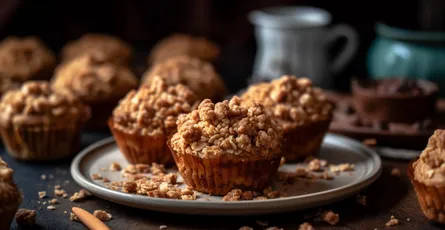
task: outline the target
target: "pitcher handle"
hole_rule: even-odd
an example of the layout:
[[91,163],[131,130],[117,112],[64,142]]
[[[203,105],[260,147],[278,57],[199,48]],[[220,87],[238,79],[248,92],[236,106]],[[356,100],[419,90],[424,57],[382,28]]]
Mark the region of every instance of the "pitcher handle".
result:
[[335,74],[339,72],[350,62],[352,58],[355,54],[358,48],[358,37],[354,29],[348,25],[344,24],[338,24],[333,27],[330,32],[328,39],[329,44],[331,44],[338,39],[342,37],[346,38],[346,42],[343,47],[341,51],[337,54],[332,63],[331,67],[331,71]]

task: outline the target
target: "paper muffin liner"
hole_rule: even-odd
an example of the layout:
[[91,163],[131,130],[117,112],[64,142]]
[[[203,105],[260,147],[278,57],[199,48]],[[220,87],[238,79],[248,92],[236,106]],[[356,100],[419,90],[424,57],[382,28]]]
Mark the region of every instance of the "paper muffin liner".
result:
[[312,123],[302,126],[300,126],[288,131],[285,131],[284,137],[286,140],[283,147],[284,152],[284,156],[287,162],[293,161],[302,159],[315,153],[319,150],[324,138],[324,137],[328,130],[331,122],[331,118],[327,120],[323,120]]
[[243,158],[222,156],[217,158],[201,158],[197,156],[189,154],[178,154],[171,148],[173,157],[185,183],[194,190],[213,195],[225,195],[233,189],[251,190],[256,191],[261,191],[268,186],[270,179],[276,174],[280,162],[281,156],[268,159],[252,158]]
[[81,133],[83,126],[83,122],[72,124],[35,126],[23,126],[11,124],[0,126],[0,134],[8,153],[14,158],[22,160],[36,160],[40,161],[54,160],[64,158],[79,150],[81,138]]
[[174,164],[174,161],[170,151],[167,146],[167,138],[165,135],[151,136],[147,135],[131,134],[126,133],[114,127],[113,119],[111,117],[108,121],[109,127],[114,137],[119,148],[126,159],[132,164],[150,164],[154,162],[157,163],[169,165]]
[[410,179],[411,183],[413,186],[420,206],[423,212],[427,219],[443,224],[445,224],[445,186],[441,187],[432,186],[428,186],[414,179],[414,171],[413,164],[417,159],[410,162],[407,170],[407,174]]

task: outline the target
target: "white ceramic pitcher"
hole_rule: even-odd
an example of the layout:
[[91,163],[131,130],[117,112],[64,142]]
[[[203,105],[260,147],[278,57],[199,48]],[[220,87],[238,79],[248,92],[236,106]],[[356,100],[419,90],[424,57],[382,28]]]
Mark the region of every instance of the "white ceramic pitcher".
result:
[[[267,8],[251,12],[249,16],[250,21],[255,25],[255,32],[258,48],[255,60],[251,82],[268,81],[284,74],[292,74],[309,77],[318,86],[324,88],[333,88],[334,82],[333,76],[345,67],[354,55],[358,47],[358,39],[356,33],[350,26],[342,24],[331,26],[331,14],[323,9],[313,7],[301,6],[294,7],[275,7]],[[329,46],[340,37],[346,38],[345,44],[337,55],[333,57],[329,52]]]

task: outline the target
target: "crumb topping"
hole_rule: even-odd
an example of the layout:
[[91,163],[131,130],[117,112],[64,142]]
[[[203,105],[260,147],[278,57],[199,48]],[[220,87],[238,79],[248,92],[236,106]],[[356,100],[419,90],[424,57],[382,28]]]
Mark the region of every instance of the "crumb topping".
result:
[[55,89],[58,90],[68,89],[83,101],[88,102],[95,102],[103,100],[113,100],[118,99],[125,95],[129,91],[137,87],[138,81],[137,79],[128,67],[114,64],[106,61],[105,57],[102,55],[94,53],[95,54],[86,54],[78,57],[60,66],[56,69],[54,79],[52,83]]
[[248,104],[255,103],[260,103],[264,105],[268,113],[276,119],[281,126],[286,130],[312,122],[330,119],[332,118],[333,105],[328,100],[323,91],[319,88],[312,86],[312,82],[307,78],[298,78],[294,76],[286,75],[278,79],[274,80],[269,83],[261,83],[251,86],[242,96],[243,101]]
[[419,159],[413,165],[415,170],[414,175],[415,179],[428,185],[445,186],[445,130],[437,129],[429,139],[428,143],[426,147],[422,152]]
[[107,221],[111,219],[112,219],[112,215],[111,214],[106,212],[107,211],[99,210],[95,210],[93,213],[93,215],[97,218],[102,221]]
[[263,105],[255,104],[249,107],[241,106],[241,100],[237,97],[233,97],[230,102],[226,100],[222,102],[214,104],[211,100],[207,99],[202,102],[197,109],[186,115],[178,118],[178,131],[172,138],[171,143],[173,150],[178,153],[193,154],[202,157],[214,157],[222,154],[250,156],[273,157],[281,154],[282,138],[283,133],[280,127],[271,119],[266,115]]
[[168,86],[161,78],[156,77],[151,84],[142,86],[137,90],[132,90],[120,101],[118,106],[114,109],[113,114],[114,127],[128,133],[138,133],[142,135],[153,135],[170,134],[176,131],[176,121],[178,116],[183,113],[188,113],[195,107],[196,101],[194,93],[187,87],[180,84],[173,86]]
[[54,54],[45,46],[41,40],[33,36],[21,38],[11,36],[7,38],[0,43],[0,74],[1,78],[6,78],[21,82],[28,80],[43,77],[41,76],[36,76],[44,73],[49,75],[44,77],[50,78],[50,73],[57,63]]
[[20,89],[9,91],[1,98],[0,107],[1,121],[5,123],[23,124],[27,124],[31,125],[36,124],[63,123],[89,119],[88,108],[67,92],[54,92],[47,81],[30,81],[23,84]]
[[217,101],[222,100],[226,93],[226,89],[224,83],[220,77],[216,72],[212,64],[190,56],[177,56],[179,57],[174,57],[153,66],[154,67],[144,74],[144,84],[150,84],[153,80],[154,76],[159,76],[165,80],[166,84],[171,85],[182,84],[188,86],[196,95],[199,100],[203,100],[207,98]]

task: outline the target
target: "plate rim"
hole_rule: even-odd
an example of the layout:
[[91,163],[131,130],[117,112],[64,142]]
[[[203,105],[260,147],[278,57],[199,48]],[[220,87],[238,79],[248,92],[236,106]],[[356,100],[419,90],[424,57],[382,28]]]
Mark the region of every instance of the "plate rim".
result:
[[[129,205],[128,202],[122,202],[113,197],[120,196],[129,201],[141,198],[147,199],[142,203],[146,206],[142,209],[155,210],[160,211],[159,208],[153,208],[153,206],[159,207],[164,205],[166,209],[177,208],[197,208],[195,209],[204,208],[205,209],[212,208],[212,213],[207,213],[210,215],[217,213],[220,215],[225,215],[217,211],[222,212],[235,209],[244,210],[260,205],[271,206],[276,206],[274,209],[297,210],[295,202],[306,199],[313,199],[310,201],[305,201],[301,203],[309,203],[307,208],[329,203],[351,196],[353,193],[357,193],[375,182],[381,175],[383,170],[381,158],[374,150],[351,138],[339,134],[327,133],[325,138],[329,136],[337,139],[341,139],[353,148],[359,148],[370,157],[375,167],[356,182],[332,189],[308,194],[286,197],[278,199],[262,200],[251,200],[231,202],[222,201],[177,200],[149,197],[136,194],[128,194],[123,192],[112,190],[97,184],[85,177],[81,171],[81,163],[88,154],[92,153],[97,149],[112,144],[116,144],[113,136],[108,137],[98,141],[86,147],[76,155],[71,164],[70,171],[73,178],[79,186],[86,189],[101,198],[122,205],[140,208],[140,205]],[[265,211],[255,210],[254,213],[276,213],[280,211]],[[187,214],[186,212],[176,211],[170,213],[180,213]],[[332,197],[328,196],[333,194],[339,194]],[[152,202],[148,208],[147,202]],[[318,197],[327,197],[320,199],[315,199]],[[282,208],[278,207],[284,205]]]

